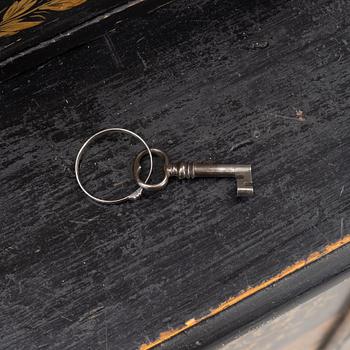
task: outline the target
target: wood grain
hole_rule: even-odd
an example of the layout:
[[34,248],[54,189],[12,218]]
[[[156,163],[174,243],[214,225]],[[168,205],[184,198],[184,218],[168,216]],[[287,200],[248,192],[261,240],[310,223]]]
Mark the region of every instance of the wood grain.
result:
[[[0,177],[1,193],[0,307],[1,349],[139,349],[142,345],[156,340],[161,332],[181,327],[186,320],[200,319],[223,302],[272,278],[288,267],[346,238],[349,233],[350,192],[349,133],[349,33],[348,2],[319,0],[306,2],[296,1],[215,1],[175,2],[140,18],[121,23],[118,29],[62,55],[1,85],[0,118]],[[200,179],[190,182],[172,181],[164,192],[147,194],[141,201],[120,206],[106,207],[89,202],[78,188],[72,172],[75,156],[82,142],[95,131],[110,126],[125,127],[140,133],[151,145],[165,150],[172,159],[252,162],[256,196],[248,200],[236,200],[234,185],[229,179]],[[97,145],[100,159],[113,159],[108,150]],[[309,289],[311,277],[299,281],[300,291]],[[188,339],[185,350],[204,346]],[[114,173],[106,172],[105,181],[115,182]],[[305,121],[296,117],[299,110],[304,111]],[[96,169],[91,167],[88,175],[94,176]]]
[[239,294],[228,299],[216,307],[211,309],[209,313],[199,319],[193,319],[189,320],[182,326],[176,329],[172,329],[161,333],[157,340],[144,344],[140,348],[140,350],[147,350],[152,349],[158,345],[159,345],[181,333],[207,320],[212,317],[217,315],[247,298],[268,287],[314,262],[340,248],[350,243],[350,235],[347,235],[342,239],[325,247],[321,252],[313,252],[304,260],[299,261],[286,268],[278,274],[264,281],[258,285],[243,291]]

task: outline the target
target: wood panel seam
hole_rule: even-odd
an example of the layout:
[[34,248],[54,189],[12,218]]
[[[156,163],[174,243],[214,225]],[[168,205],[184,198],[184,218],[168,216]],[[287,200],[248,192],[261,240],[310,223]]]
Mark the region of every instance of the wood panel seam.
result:
[[289,266],[274,276],[253,287],[248,288],[237,295],[232,297],[210,310],[208,314],[198,319],[193,318],[185,322],[183,326],[165,331],[160,333],[159,337],[155,340],[147,343],[142,344],[139,348],[139,350],[149,350],[169,340],[179,334],[218,314],[242,301],[247,298],[268,287],[299,270],[342,247],[350,243],[350,233],[341,239],[328,245],[320,251],[313,252],[305,259],[300,260]]
[[[105,12],[70,29],[51,38],[41,42],[41,43],[24,50],[12,56],[7,58],[0,62],[0,68],[2,68],[11,63],[11,64],[18,59],[23,57],[27,55],[40,50],[58,42],[63,39],[69,37],[83,29],[90,26],[100,22],[112,16],[123,12],[137,5],[141,4],[145,2],[145,0],[132,0],[123,5],[117,7],[107,12]],[[117,21],[116,24],[117,24],[121,21]]]

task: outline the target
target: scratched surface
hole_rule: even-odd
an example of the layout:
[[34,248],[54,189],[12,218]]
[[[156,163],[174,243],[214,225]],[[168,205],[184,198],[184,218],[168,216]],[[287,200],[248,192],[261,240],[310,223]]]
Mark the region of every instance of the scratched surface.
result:
[[89,0],[36,0],[32,1],[24,0],[19,1],[11,0],[2,0],[0,4],[0,82],[8,80],[12,77],[28,71],[46,62],[50,59],[75,47],[80,46],[111,30],[115,29],[121,22],[128,18],[151,13],[164,5],[169,0],[101,0],[97,1]]
[[[257,285],[295,262],[350,234],[350,151],[349,94],[350,70],[349,3],[345,1],[228,1],[177,1],[144,17],[122,23],[116,31],[77,48],[1,85],[0,116],[0,239],[0,349],[135,349],[157,338],[160,332],[179,326],[188,320],[206,315],[211,309],[250,286]],[[89,201],[78,188],[73,175],[74,158],[82,142],[97,130],[112,126],[128,128],[143,135],[151,145],[166,150],[171,159],[252,163],[256,195],[249,200],[236,200],[234,183],[229,179],[200,179],[190,182],[172,181],[165,191],[146,195],[141,201],[110,207],[99,206]],[[100,157],[114,157],[106,148],[101,148]],[[106,171],[106,180],[115,181],[112,173]],[[187,344],[187,348],[199,347],[198,343]],[[95,170],[92,165],[88,170],[92,177]],[[307,288],[306,280],[299,282]]]
[[[229,343],[222,346],[221,350],[252,350],[258,348],[262,350],[294,350],[298,349],[317,350],[329,350],[334,349],[341,350],[345,350],[349,348],[350,337],[346,338],[350,331],[349,322],[345,318],[347,314],[350,314],[349,303],[350,280],[347,279],[339,284],[282,314],[268,321],[260,327],[255,329]],[[334,330],[339,328],[342,335],[339,339],[326,347],[322,346],[330,334],[334,334]],[[273,343],[270,339],[274,339]]]
[[[21,1],[19,7],[21,11],[11,12],[12,16],[8,15],[4,19],[4,14],[15,4],[15,0],[2,0],[0,6],[0,62],[10,57],[52,38],[60,34],[73,28],[74,26],[79,25],[98,16],[114,7],[125,5],[127,1],[123,0],[102,0],[98,1],[84,0],[56,0]],[[37,26],[25,29],[18,21],[18,19],[25,23],[33,21],[40,22]],[[41,5],[46,5],[46,10],[39,9]],[[50,9],[50,5],[54,10]]]

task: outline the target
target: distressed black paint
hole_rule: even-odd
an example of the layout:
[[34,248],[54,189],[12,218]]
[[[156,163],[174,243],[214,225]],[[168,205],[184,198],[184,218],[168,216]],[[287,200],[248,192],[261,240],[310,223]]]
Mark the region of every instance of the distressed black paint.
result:
[[[180,325],[190,319],[202,316],[231,296],[272,276],[291,264],[349,233],[349,94],[349,6],[346,1],[315,1],[213,2],[176,2],[144,17],[122,23],[117,30],[55,58],[46,64],[1,85],[1,173],[1,249],[0,253],[1,283],[1,349],[136,349],[143,343],[156,338],[160,332]],[[172,159],[183,159],[244,162],[253,164],[256,196],[248,200],[236,200],[230,179],[202,179],[190,182],[173,181],[165,191],[149,194],[138,202],[112,207],[99,206],[89,201],[78,188],[73,175],[74,158],[83,140],[99,129],[112,126],[125,127],[140,133],[154,146],[166,150]],[[301,278],[299,292],[309,289],[308,279]],[[304,111],[305,122],[296,117],[296,110]]]

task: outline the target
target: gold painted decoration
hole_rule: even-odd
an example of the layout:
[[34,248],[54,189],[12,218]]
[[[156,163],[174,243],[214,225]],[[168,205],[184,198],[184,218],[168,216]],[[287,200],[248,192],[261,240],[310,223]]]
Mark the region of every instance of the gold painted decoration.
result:
[[51,11],[63,11],[71,9],[86,2],[86,0],[51,0],[44,2],[36,0],[19,0],[10,5],[4,13],[0,23],[0,37],[4,37],[11,36],[18,33],[20,31],[37,26],[45,21],[45,15]]

